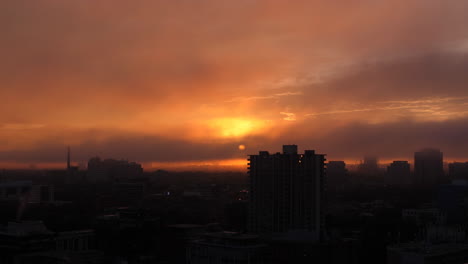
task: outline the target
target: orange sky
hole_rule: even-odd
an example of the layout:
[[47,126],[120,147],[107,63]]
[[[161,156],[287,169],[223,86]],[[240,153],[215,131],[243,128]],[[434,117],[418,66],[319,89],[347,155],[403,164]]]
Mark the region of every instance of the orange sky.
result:
[[[228,161],[242,159],[261,150],[279,151],[282,144],[298,144],[301,149],[312,149],[328,154],[328,159],[360,160],[364,155],[375,155],[384,160],[402,158],[411,159],[413,152],[425,147],[439,147],[449,159],[468,160],[468,74],[468,15],[468,3],[464,1],[411,0],[384,1],[366,0],[352,1],[263,1],[119,0],[41,1],[7,0],[0,3],[0,124],[0,164],[19,166],[58,164],[64,161],[66,146],[71,145],[76,163],[84,163],[92,156],[123,158],[172,168],[181,164],[210,164],[215,167],[224,167]],[[246,146],[246,150],[238,150],[241,144]]]

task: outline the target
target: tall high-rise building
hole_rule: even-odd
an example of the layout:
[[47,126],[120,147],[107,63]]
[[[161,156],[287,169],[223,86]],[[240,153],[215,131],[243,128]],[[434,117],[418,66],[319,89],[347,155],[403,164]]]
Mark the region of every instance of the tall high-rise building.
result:
[[71,159],[70,155],[71,156],[70,152],[70,148],[68,145],[67,152],[67,170],[70,170],[71,164]]
[[420,184],[425,185],[430,185],[435,184],[443,180],[444,173],[443,168],[443,154],[440,150],[436,149],[425,149],[415,153],[414,158],[414,172],[416,181]]
[[249,161],[250,187],[248,228],[250,232],[261,234],[284,233],[292,231],[299,231],[310,234],[316,239],[319,239],[323,228],[325,175],[325,155],[316,154],[314,150],[307,150],[302,154],[297,154],[297,145],[284,145],[282,153],[270,154],[266,151],[260,151],[258,155],[250,155]]
[[408,185],[412,183],[413,182],[411,178],[410,164],[406,161],[393,161],[387,168],[386,183],[392,185]]
[[71,150],[69,145],[67,148],[67,165],[65,179],[65,183],[70,184],[80,180],[78,176],[79,172],[78,173],[79,167],[77,166],[72,166],[71,163]]

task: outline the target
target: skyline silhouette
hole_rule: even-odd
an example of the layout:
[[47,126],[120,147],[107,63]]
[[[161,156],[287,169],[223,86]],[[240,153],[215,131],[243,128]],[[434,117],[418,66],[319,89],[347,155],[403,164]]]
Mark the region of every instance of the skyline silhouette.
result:
[[309,0],[73,0],[0,0],[0,264],[398,264],[468,264],[468,1],[410,0],[313,1]]

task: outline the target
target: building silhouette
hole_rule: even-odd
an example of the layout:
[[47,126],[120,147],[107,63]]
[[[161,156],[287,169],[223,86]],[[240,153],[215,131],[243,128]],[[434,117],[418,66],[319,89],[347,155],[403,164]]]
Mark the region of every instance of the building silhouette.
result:
[[443,184],[437,187],[436,203],[439,209],[446,214],[447,218],[447,223],[453,225],[464,225],[468,220],[468,205],[467,201],[468,195],[468,182],[465,180],[455,180],[448,184]]
[[118,180],[133,179],[137,178],[142,177],[143,171],[141,164],[135,162],[131,162],[124,160],[107,159],[103,160],[98,157],[93,157],[88,162],[88,172],[87,177],[88,181],[93,182],[102,182],[114,180]]
[[227,263],[242,263],[261,264],[266,263],[265,261],[267,245],[258,239],[256,235],[236,233],[237,232],[223,232],[205,233],[199,238],[192,241],[188,248],[186,263],[191,264]]
[[374,176],[379,175],[381,174],[381,170],[379,168],[378,158],[376,157],[370,156],[366,156],[363,161],[359,164],[358,169],[359,174],[367,176]]
[[387,168],[387,178],[386,183],[390,185],[408,185],[412,183],[410,165],[407,161],[393,161]]
[[284,145],[282,153],[270,154],[266,151],[260,151],[258,155],[250,155],[249,160],[250,187],[249,214],[248,228],[250,232],[260,234],[267,234],[293,232],[300,232],[309,234],[314,239],[319,240],[323,229],[324,203],[325,155],[316,154],[314,150],[307,150],[302,154],[297,154],[297,145]]
[[415,179],[419,184],[424,185],[432,185],[437,183],[443,180],[444,173],[443,168],[443,154],[440,150],[436,149],[425,149],[415,153],[414,158],[414,169]]
[[327,189],[330,190],[340,190],[344,188],[348,182],[348,171],[346,167],[346,163],[343,161],[329,161],[327,164]]
[[465,263],[468,258],[468,245],[463,243],[452,243],[432,244],[425,242],[410,242],[406,243],[393,245],[387,247],[387,264],[411,264],[418,263],[422,264],[437,263],[448,263],[452,264],[459,263]]
[[37,263],[42,260],[40,263],[58,263],[56,262],[51,262],[55,259],[48,253],[55,249],[55,242],[54,233],[45,226],[42,221],[24,221],[20,222],[8,222],[7,225],[0,229],[0,263]]
[[80,176],[78,170],[79,172],[79,167],[77,166],[72,166],[71,163],[71,149],[68,145],[67,150],[67,161],[66,174],[65,183],[70,184],[70,183],[74,183],[80,180],[82,180],[78,177]]
[[449,175],[451,179],[463,179],[467,180],[468,178],[468,162],[455,162],[449,164]]
[[22,199],[27,203],[52,203],[56,200],[54,199],[55,191],[53,185],[39,185],[35,184],[31,181],[10,181],[6,182],[0,183],[0,201],[8,201],[6,200],[14,201]]
[[71,166],[71,153],[70,153],[71,151],[69,146],[67,149],[67,170],[70,170]]

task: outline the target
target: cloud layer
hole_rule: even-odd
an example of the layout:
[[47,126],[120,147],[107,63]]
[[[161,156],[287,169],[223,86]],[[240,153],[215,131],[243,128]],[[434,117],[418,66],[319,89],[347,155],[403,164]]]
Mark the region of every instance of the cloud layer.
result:
[[[468,3],[464,1],[413,0],[409,1],[380,1],[368,0],[331,2],[298,0],[242,1],[137,0],[132,2],[121,0],[43,1],[7,0],[0,3],[0,99],[0,163],[54,163],[63,161],[63,148],[71,144],[80,163],[96,154],[145,162],[191,162],[207,160],[240,159],[261,149],[279,150],[281,144],[294,143],[330,154],[329,159],[358,159],[368,153],[387,159],[409,157],[417,149],[428,146],[440,147],[451,159],[467,159],[465,134],[468,115],[468,33]],[[246,151],[238,151],[239,143],[247,146]]]

